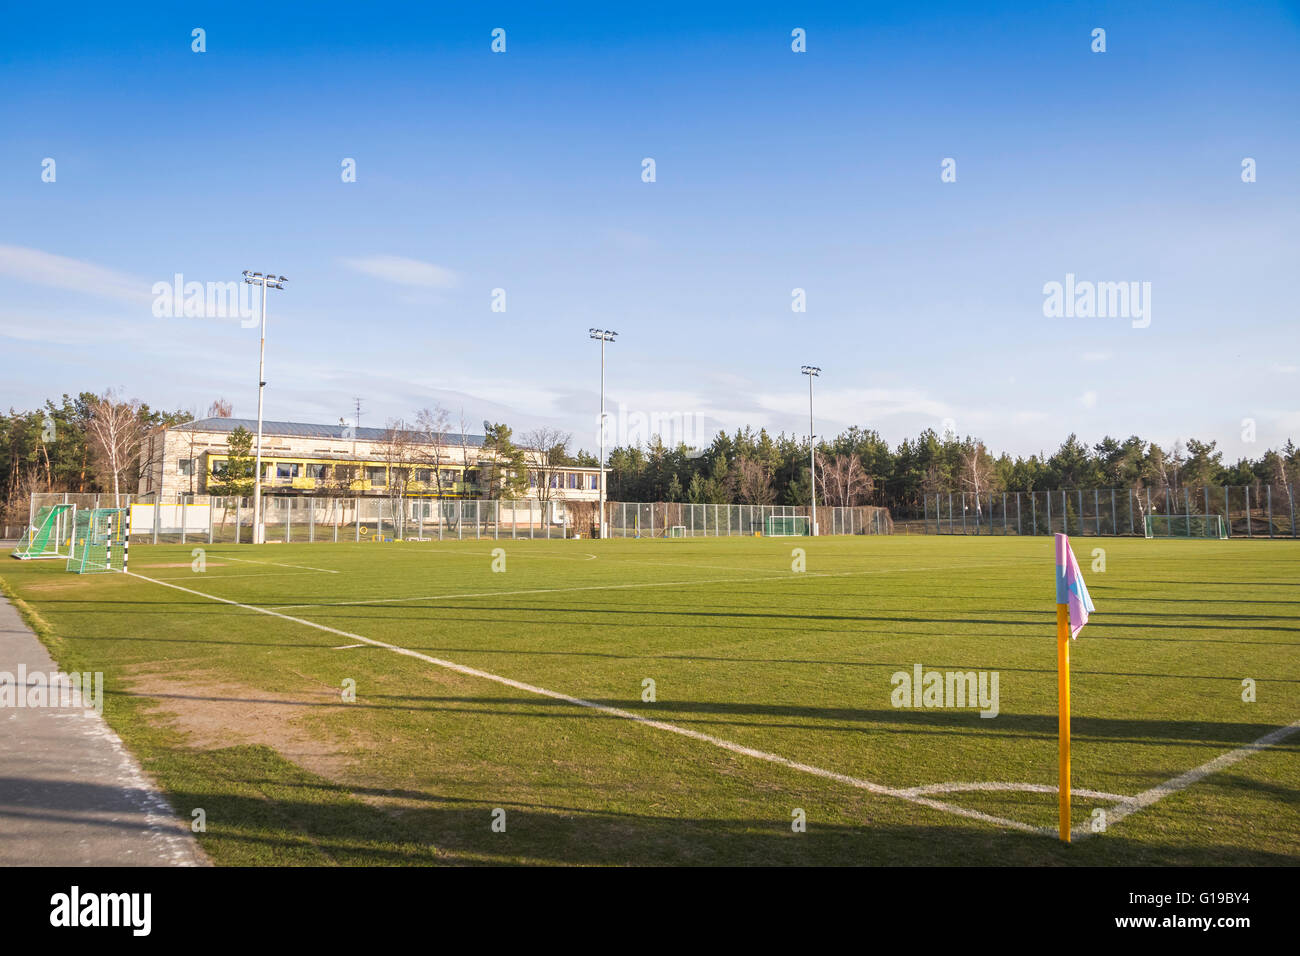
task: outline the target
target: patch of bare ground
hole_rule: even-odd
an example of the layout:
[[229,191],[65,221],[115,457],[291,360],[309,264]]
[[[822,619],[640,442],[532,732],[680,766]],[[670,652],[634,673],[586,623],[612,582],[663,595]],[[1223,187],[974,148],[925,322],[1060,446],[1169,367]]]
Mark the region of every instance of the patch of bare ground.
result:
[[172,674],[142,671],[129,676],[127,683],[132,693],[156,701],[155,711],[167,724],[184,734],[189,744],[200,749],[216,749],[247,744],[267,746],[304,769],[346,786],[344,779],[356,742],[322,738],[312,718],[324,708],[345,708],[338,690],[306,681],[298,694],[276,693],[199,673],[182,679]]

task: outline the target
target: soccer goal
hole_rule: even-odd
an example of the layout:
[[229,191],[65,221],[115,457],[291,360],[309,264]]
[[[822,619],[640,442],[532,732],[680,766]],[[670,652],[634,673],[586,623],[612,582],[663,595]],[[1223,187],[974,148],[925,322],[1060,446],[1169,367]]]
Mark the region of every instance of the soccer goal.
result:
[[683,538],[687,536],[686,532],[687,532],[686,526],[681,525],[670,526],[668,537],[673,538]]
[[805,516],[766,516],[764,523],[764,536],[809,536],[809,518]]
[[1169,515],[1147,514],[1145,518],[1145,538],[1188,538],[1225,539],[1229,537],[1226,523],[1221,515]]
[[78,510],[72,536],[66,570],[75,573],[91,573],[111,571],[125,571],[127,566],[128,546],[127,509],[94,509]]
[[12,553],[13,557],[22,560],[67,558],[74,526],[75,506],[67,503],[40,507],[32,524],[24,534],[18,546]]

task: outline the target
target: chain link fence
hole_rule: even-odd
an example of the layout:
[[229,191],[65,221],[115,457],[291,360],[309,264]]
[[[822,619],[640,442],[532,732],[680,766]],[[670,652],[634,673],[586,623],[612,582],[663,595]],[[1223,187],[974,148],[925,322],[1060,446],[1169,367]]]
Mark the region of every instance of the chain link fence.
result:
[[[264,534],[267,543],[386,542],[395,540],[518,539],[585,538],[597,536],[597,503],[535,500],[469,500],[402,497],[266,496],[262,498]],[[30,508],[32,518],[46,504],[72,504],[79,509],[130,507],[132,543],[251,543],[253,539],[253,503],[251,497],[126,495],[49,493],[33,495]],[[808,507],[717,504],[606,502],[607,531],[611,537],[746,536],[765,533],[769,517],[808,517]],[[889,510],[877,507],[826,507],[817,508],[819,534],[892,534]]]
[[1294,485],[1258,483],[1253,485],[1188,488],[1146,487],[1123,489],[1065,489],[1030,492],[942,492],[923,496],[922,507],[895,518],[899,528],[904,533],[986,535],[1043,535],[1063,533],[1079,536],[1145,535],[1145,516],[1224,516],[1231,537],[1296,538],[1298,529]]

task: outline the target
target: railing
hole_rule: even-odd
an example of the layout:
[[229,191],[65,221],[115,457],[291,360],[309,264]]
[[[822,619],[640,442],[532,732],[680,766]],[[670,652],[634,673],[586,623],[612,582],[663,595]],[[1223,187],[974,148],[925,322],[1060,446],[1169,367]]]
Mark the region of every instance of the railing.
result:
[[[585,538],[598,535],[596,502],[558,499],[480,500],[410,496],[402,498],[299,495],[267,495],[262,498],[265,541],[290,543],[485,538]],[[129,507],[133,543],[251,543],[253,512],[251,497],[129,495],[56,493],[33,495],[31,515],[47,504],[66,503],[82,508]],[[771,517],[808,516],[808,507],[713,504],[606,502],[606,528],[611,537],[667,537],[677,533],[687,537],[740,536],[767,533],[766,521]],[[889,512],[881,507],[818,507],[819,534],[887,534],[893,532]]]
[[1299,530],[1294,485],[1265,483],[1243,486],[1164,487],[1069,489],[1028,492],[943,492],[924,495],[921,508],[894,515],[899,530],[908,533],[984,535],[1044,535],[1058,532],[1087,536],[1144,535],[1145,515],[1175,516],[1223,516],[1232,537],[1297,538]]

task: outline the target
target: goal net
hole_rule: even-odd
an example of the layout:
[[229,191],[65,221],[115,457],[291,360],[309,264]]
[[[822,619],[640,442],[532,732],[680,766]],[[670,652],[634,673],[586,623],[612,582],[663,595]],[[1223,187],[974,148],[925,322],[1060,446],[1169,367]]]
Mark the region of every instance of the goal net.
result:
[[764,524],[764,536],[805,536],[809,534],[809,519],[805,516],[766,516]]
[[75,573],[89,573],[125,570],[126,556],[126,509],[95,509],[78,510],[70,546],[66,570]]
[[75,507],[69,503],[41,507],[33,519],[33,523],[24,534],[11,556],[23,560],[66,558],[73,532]]
[[675,525],[670,527],[668,536],[671,538],[682,538],[686,537],[686,526],[682,525]]
[[1228,538],[1228,530],[1222,515],[1169,515],[1147,514],[1145,518],[1145,538],[1191,538],[1224,539]]

